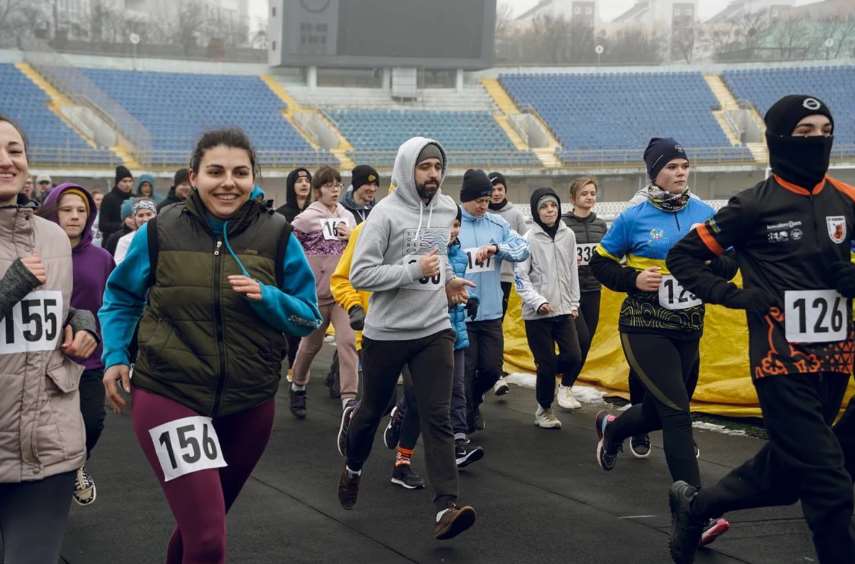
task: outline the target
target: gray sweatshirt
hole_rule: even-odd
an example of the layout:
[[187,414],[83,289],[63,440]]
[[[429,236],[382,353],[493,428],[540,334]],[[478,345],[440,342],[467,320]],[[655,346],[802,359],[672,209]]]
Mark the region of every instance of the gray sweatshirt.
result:
[[[521,210],[513,205],[510,201],[506,201],[505,205],[500,210],[490,210],[491,213],[498,214],[510,224],[511,228],[521,236],[525,235],[529,228]],[[510,261],[503,261],[501,267],[501,282],[514,283],[514,264]]]
[[[427,144],[432,143],[439,147],[446,163],[445,153],[439,142],[416,136],[401,146],[396,157],[392,177],[392,192],[378,203],[364,223],[355,251],[350,273],[350,280],[355,289],[372,291],[363,334],[370,339],[391,341],[419,339],[450,328],[445,285],[453,275],[447,259],[447,250],[451,224],[456,217],[457,207],[453,199],[438,190],[429,203],[425,204],[417,193],[415,182],[416,158]],[[419,258],[436,248],[443,264],[438,275],[430,278],[422,276]]]

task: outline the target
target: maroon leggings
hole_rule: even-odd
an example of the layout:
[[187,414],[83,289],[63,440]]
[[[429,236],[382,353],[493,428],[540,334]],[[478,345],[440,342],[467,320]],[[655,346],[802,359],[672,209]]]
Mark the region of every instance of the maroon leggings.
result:
[[226,515],[265,449],[271,433],[276,403],[272,399],[239,414],[216,418],[213,422],[227,467],[197,471],[166,482],[148,430],[172,420],[200,415],[177,402],[136,387],[133,391],[133,405],[132,416],[134,432],[161,485],[176,521],[176,528],[170,540],[166,560],[167,564],[208,564],[225,562],[226,530]]

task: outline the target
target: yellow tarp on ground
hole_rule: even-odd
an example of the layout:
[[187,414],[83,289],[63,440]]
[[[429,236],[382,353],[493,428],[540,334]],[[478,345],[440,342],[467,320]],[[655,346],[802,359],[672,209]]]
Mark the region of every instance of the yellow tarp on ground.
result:
[[[704,413],[739,417],[760,416],[760,410],[756,394],[750,379],[748,360],[748,337],[745,313],[718,306],[707,306],[704,333],[701,343],[701,367],[699,381],[694,395],[692,409]],[[587,361],[579,380],[628,398],[628,368],[621,346],[617,326],[620,306],[625,296],[603,288],[599,324]],[[503,328],[505,338],[504,367],[505,372],[521,371],[535,373],[535,366],[526,340],[524,324],[521,317],[519,296],[513,291]],[[855,391],[855,386],[850,382],[847,398]]]

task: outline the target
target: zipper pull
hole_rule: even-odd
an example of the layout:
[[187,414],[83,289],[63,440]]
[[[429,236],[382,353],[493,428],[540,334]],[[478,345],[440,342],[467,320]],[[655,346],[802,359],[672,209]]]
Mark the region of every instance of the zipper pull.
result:
[[215,255],[213,256],[219,256],[220,254],[220,250],[222,246],[222,241],[220,240],[218,240],[213,254]]

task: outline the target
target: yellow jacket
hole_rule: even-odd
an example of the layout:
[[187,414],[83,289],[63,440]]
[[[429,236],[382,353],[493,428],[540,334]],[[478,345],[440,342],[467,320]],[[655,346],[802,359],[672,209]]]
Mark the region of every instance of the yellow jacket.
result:
[[[330,278],[330,287],[333,298],[346,312],[358,304],[367,314],[368,304],[371,293],[366,291],[358,291],[350,284],[349,275],[353,254],[364,222],[352,231],[347,245],[342,254],[335,270]],[[355,331],[355,345],[357,350],[361,350],[362,344],[362,331]]]

